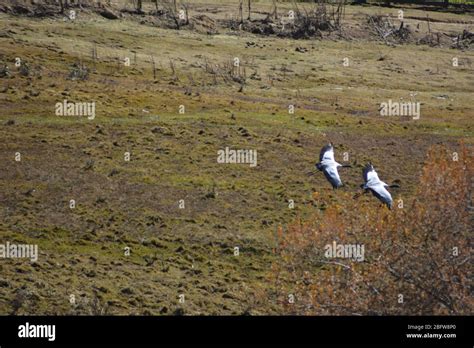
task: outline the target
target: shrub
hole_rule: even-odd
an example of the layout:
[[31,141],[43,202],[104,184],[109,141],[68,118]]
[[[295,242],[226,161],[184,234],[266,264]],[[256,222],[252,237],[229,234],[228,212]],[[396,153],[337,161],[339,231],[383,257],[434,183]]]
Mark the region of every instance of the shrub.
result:
[[89,73],[89,69],[82,63],[74,63],[71,68],[70,70],[67,78],[71,80],[81,80],[83,81],[88,79]]

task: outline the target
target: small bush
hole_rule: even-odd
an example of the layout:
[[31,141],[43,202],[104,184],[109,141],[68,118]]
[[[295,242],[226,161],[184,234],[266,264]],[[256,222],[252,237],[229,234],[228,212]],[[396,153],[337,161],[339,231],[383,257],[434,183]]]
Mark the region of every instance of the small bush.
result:
[[68,75],[68,79],[73,80],[81,80],[83,81],[88,79],[89,74],[89,70],[84,64],[80,63],[74,63],[71,67],[71,68]]

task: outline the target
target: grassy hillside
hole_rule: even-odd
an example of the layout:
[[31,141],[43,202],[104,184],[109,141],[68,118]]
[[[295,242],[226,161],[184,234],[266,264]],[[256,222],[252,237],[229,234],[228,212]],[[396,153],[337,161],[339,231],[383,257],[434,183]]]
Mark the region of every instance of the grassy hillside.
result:
[[[346,185],[340,190],[354,193],[362,182],[361,171],[366,161],[372,161],[385,182],[399,180],[401,187],[393,197],[412,197],[429,146],[441,143],[454,150],[461,138],[471,147],[473,141],[472,80],[473,51],[411,44],[390,46],[369,39],[305,40],[261,36],[221,27],[211,36],[204,31],[164,29],[132,17],[110,21],[84,9],[73,22],[62,17],[35,19],[0,13],[0,62],[8,66],[10,74],[0,79],[0,241],[39,244],[39,262],[10,259],[0,260],[0,314],[274,314],[282,311],[273,301],[261,302],[262,295],[268,289],[277,227],[325,208],[314,201],[315,190],[337,205],[346,196],[332,190],[322,174],[307,177],[317,160],[320,148],[331,140],[335,145],[337,161],[342,162],[344,151],[353,167],[341,174]],[[379,104],[389,99],[421,102],[421,119],[379,116]],[[217,151],[226,147],[258,150],[258,166],[217,163]],[[96,118],[55,116],[55,104],[63,101],[96,102]],[[472,25],[472,16],[436,13],[430,30],[459,32]],[[236,5],[229,0],[211,4],[200,1],[194,5],[192,15],[206,14],[216,22],[236,12]],[[346,10],[349,24],[382,10],[350,7]],[[269,10],[272,2],[258,1],[255,12]],[[422,11],[410,10],[404,16],[425,17]],[[421,20],[407,19],[413,27],[427,25]],[[364,197],[377,210],[380,204],[371,197]],[[241,69],[228,68],[237,56]],[[88,76],[83,80],[69,77],[83,73]],[[459,67],[452,66],[453,56],[459,59]],[[21,58],[21,67],[15,67],[15,58]],[[295,114],[289,113],[289,105],[295,105]],[[76,208],[70,209],[70,199],[75,200]],[[289,199],[295,202],[294,210],[289,208]],[[15,161],[16,152],[21,153],[21,161]],[[179,296],[185,294],[185,302],[180,304]],[[349,66],[343,66],[344,57],[349,59]],[[282,12],[292,5],[282,4]]]

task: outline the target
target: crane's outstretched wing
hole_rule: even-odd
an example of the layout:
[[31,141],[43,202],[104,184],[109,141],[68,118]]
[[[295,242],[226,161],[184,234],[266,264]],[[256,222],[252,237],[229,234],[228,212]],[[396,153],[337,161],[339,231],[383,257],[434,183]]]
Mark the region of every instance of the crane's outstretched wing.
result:
[[382,183],[377,185],[371,186],[369,188],[373,195],[390,208],[392,207],[392,203],[393,201],[390,193],[385,187]]
[[363,172],[363,178],[366,185],[367,186],[377,185],[380,181],[379,177],[372,164],[368,163],[364,169]]
[[323,172],[328,181],[332,184],[333,188],[338,188],[342,186],[342,182],[340,178],[338,172],[337,167],[336,165],[333,165],[329,166],[325,166],[323,170]]
[[327,144],[329,145],[325,145],[321,150],[319,159],[321,161],[319,162],[326,161],[334,161],[334,150],[332,144]]
[[364,182],[365,183],[367,183],[368,179],[368,173],[373,170],[373,166],[369,163],[364,167],[362,174]]

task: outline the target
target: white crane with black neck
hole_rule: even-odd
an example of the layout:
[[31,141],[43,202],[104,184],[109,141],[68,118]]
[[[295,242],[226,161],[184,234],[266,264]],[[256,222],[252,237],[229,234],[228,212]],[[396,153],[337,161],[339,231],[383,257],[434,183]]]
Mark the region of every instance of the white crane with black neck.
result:
[[[341,180],[338,172],[338,168],[350,168],[352,165],[345,164],[341,164],[335,161],[334,154],[334,148],[332,143],[330,143],[323,147],[320,152],[319,162],[315,165],[318,170],[323,172],[326,178],[331,184],[334,189],[340,188],[343,184]],[[312,172],[308,175],[313,175],[316,173]]]
[[363,174],[364,184],[359,185],[364,191],[361,193],[354,196],[356,198],[365,193],[371,192],[371,193],[390,209],[392,208],[393,200],[390,192],[386,189],[391,188],[397,188],[401,187],[397,184],[393,184],[389,185],[379,179],[378,175],[373,166],[370,162],[363,168]]

